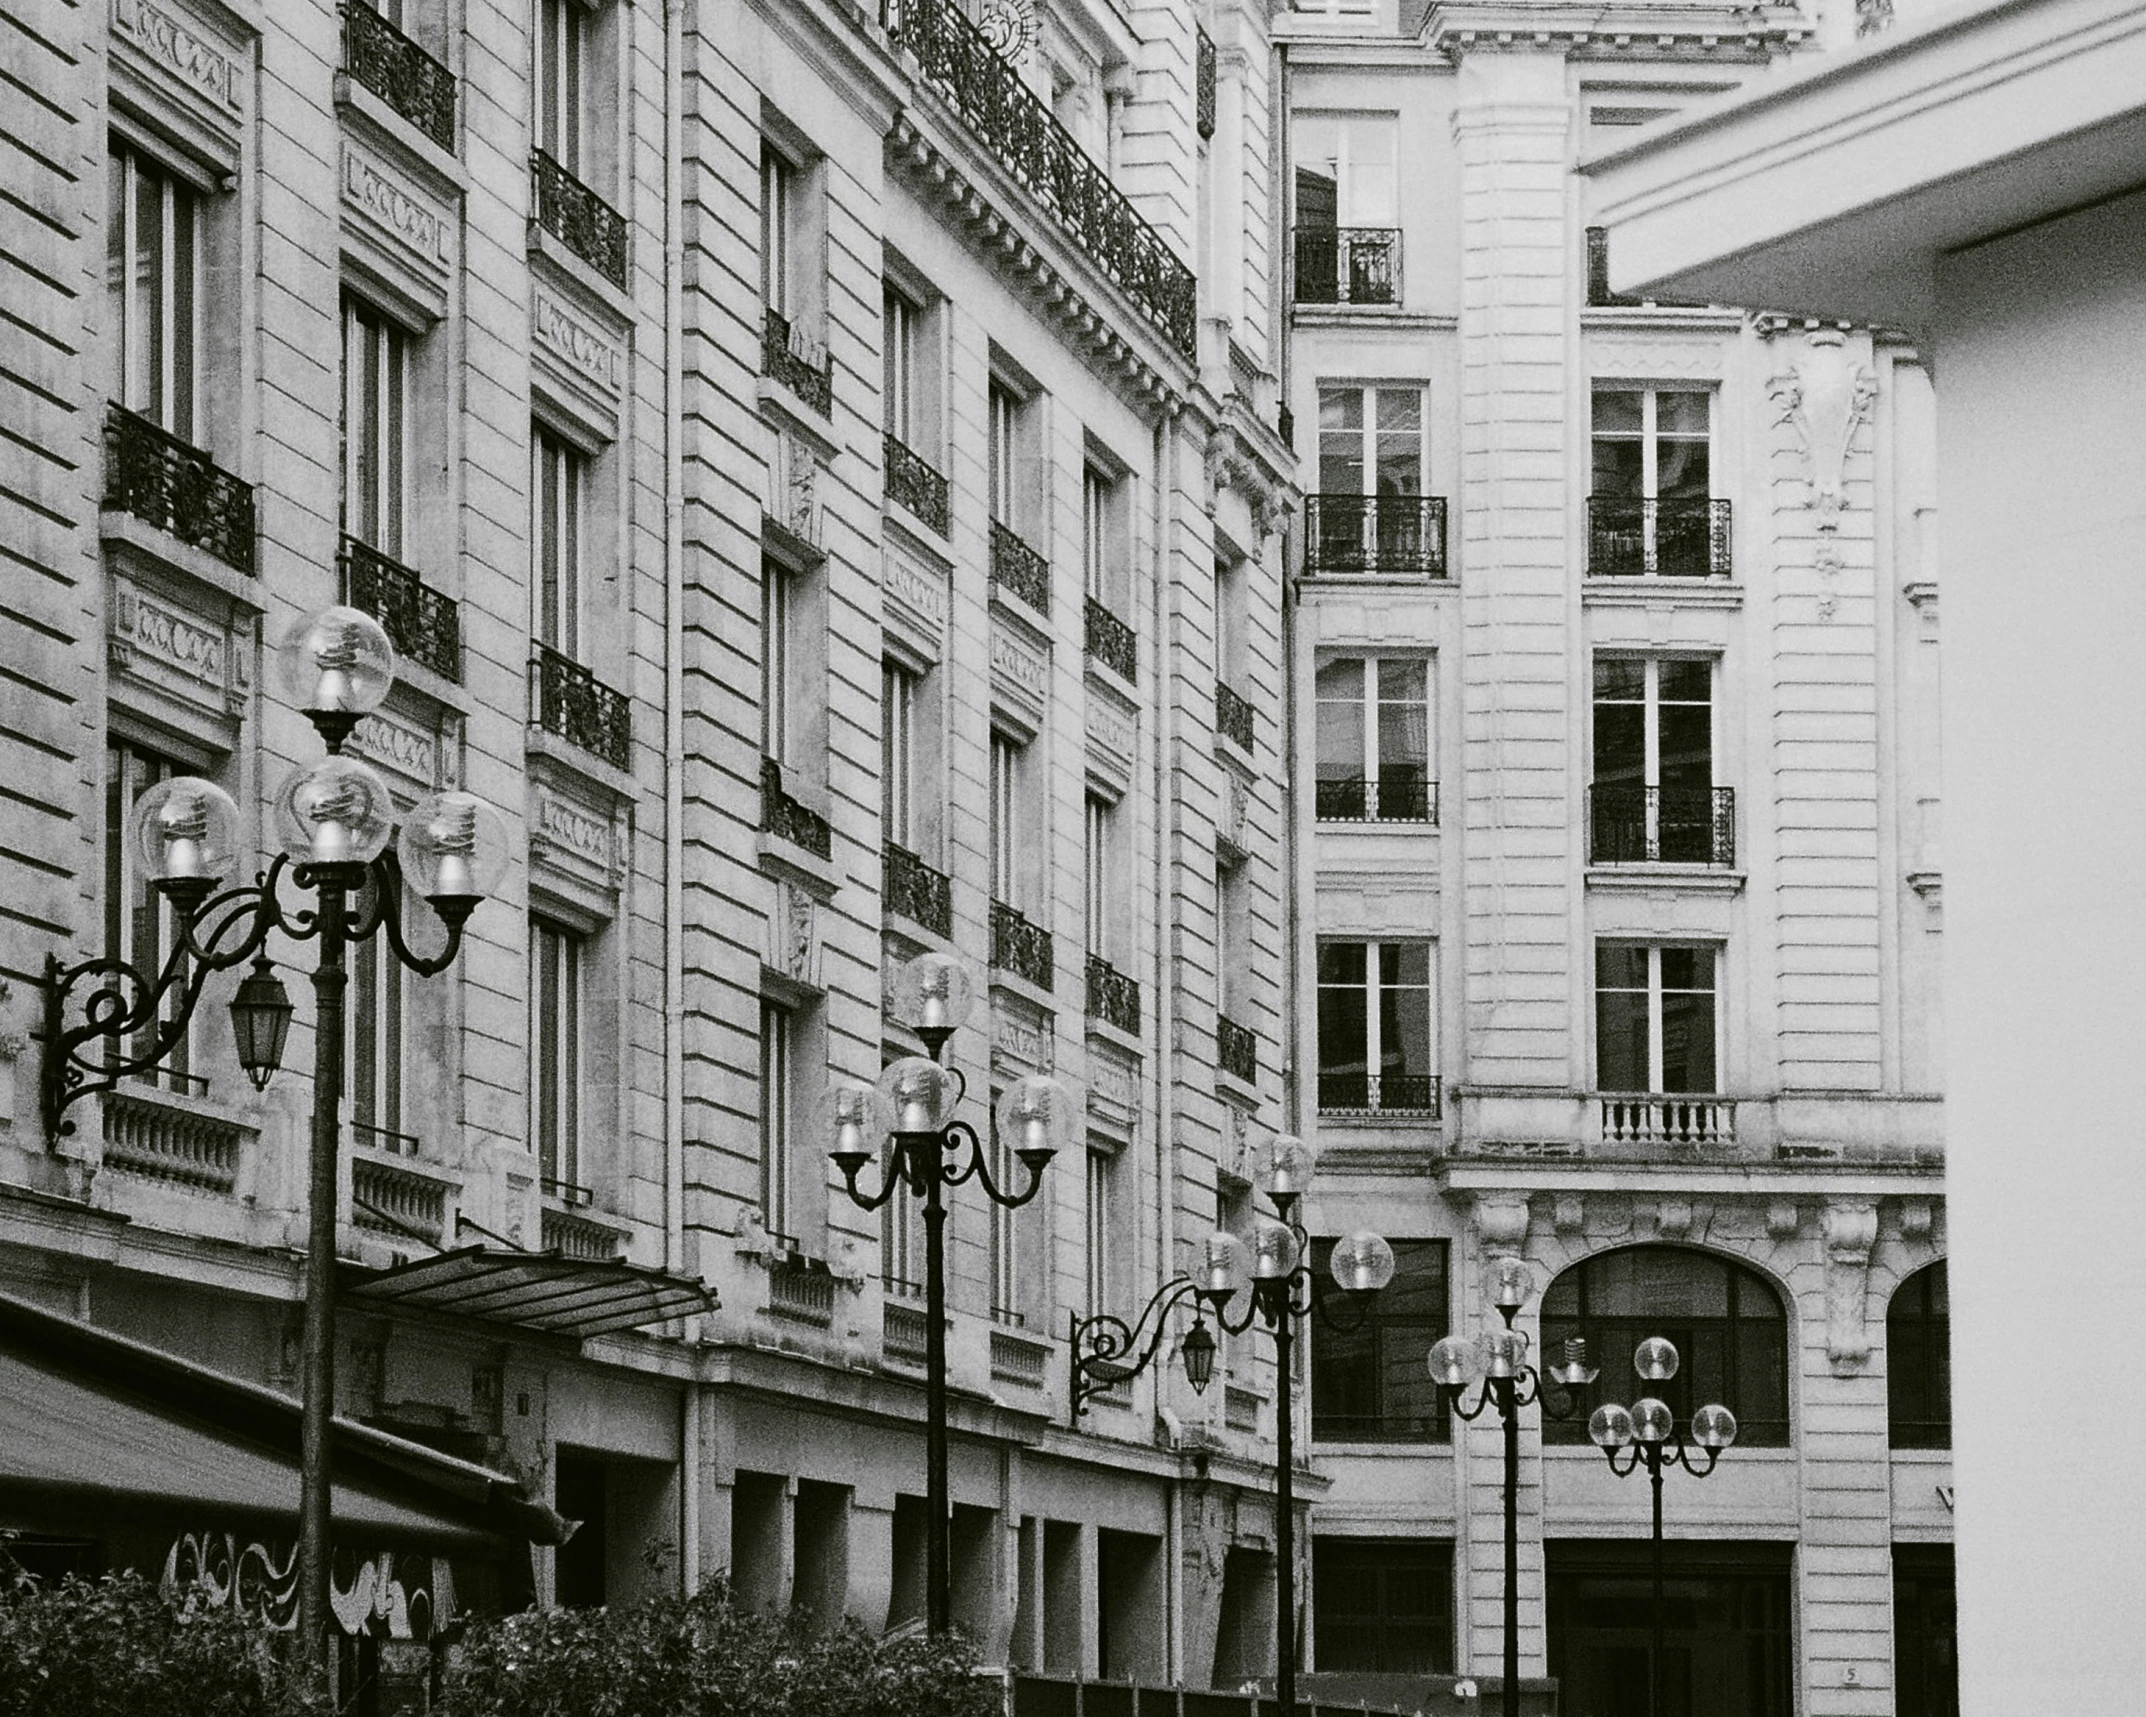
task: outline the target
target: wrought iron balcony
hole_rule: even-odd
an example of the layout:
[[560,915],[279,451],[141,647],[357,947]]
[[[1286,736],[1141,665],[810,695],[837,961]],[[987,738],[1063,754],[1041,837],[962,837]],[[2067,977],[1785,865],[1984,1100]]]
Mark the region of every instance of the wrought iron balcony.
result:
[[1402,302],[1401,237],[1399,229],[1300,227],[1294,230],[1295,303],[1392,306]]
[[1141,1028],[1141,994],[1138,982],[1118,971],[1106,957],[1090,952],[1086,962],[1086,1015],[1136,1036]]
[[1218,679],[1215,690],[1217,729],[1248,755],[1255,749],[1256,723],[1252,705],[1229,686]]
[[257,528],[253,486],[220,469],[210,457],[138,414],[112,402],[106,413],[104,506],[133,515],[250,576],[255,573]]
[[1137,640],[1132,628],[1105,604],[1092,596],[1085,600],[1085,647],[1087,655],[1108,667],[1129,683],[1137,679]]
[[414,661],[446,679],[459,682],[461,675],[458,603],[428,587],[418,574],[354,538],[344,536],[339,563],[342,602],[378,619],[399,657]]
[[886,912],[897,914],[943,938],[952,937],[950,878],[901,846],[888,843],[883,852],[884,870],[883,901]]
[[1598,496],[1589,498],[1588,577],[1620,578],[1648,576],[1727,579],[1731,573],[1731,502],[1725,499],[1689,498],[1648,499]]
[[823,416],[831,412],[831,361],[823,350],[810,356],[786,317],[770,308],[763,312],[762,373],[793,391],[803,402]]
[[888,498],[900,502],[919,520],[944,536],[948,527],[948,478],[890,433],[884,436],[884,492]]
[[442,149],[451,152],[455,149],[456,79],[448,69],[363,0],[342,6],[344,68],[347,74]]
[[1712,1094],[1637,1093],[1633,1094],[1601,1094],[1598,1100],[1602,1143],[1614,1146],[1725,1146],[1735,1144],[1736,1100]]
[[990,966],[1009,972],[1048,992],[1055,986],[1055,968],[1052,938],[1047,930],[1029,921],[1020,911],[1002,901],[992,901]]
[[1321,822],[1399,822],[1437,824],[1439,811],[1438,782],[1398,774],[1385,778],[1331,777],[1318,779],[1315,784],[1315,816]]
[[1218,1016],[1216,1025],[1217,1059],[1221,1071],[1247,1085],[1255,1084],[1257,1077],[1257,1038],[1251,1028],[1239,1024],[1226,1016]]
[[1328,1115],[1368,1114],[1408,1116],[1434,1120],[1440,1117],[1442,1105],[1442,1077],[1434,1075],[1320,1071],[1317,1084],[1319,1112]]
[[1048,616],[1050,609],[1050,568],[1044,557],[1004,523],[994,520],[991,532],[991,584],[1010,592],[1041,616]]
[[1733,868],[1736,860],[1735,793],[1731,787],[1659,787],[1595,784],[1589,788],[1589,862],[1598,865],[1661,863]]
[[1374,575],[1441,578],[1447,574],[1446,539],[1447,509],[1444,497],[1335,494],[1316,494],[1305,498],[1305,571],[1320,575]]
[[538,727],[584,749],[613,767],[624,770],[631,768],[631,735],[630,704],[624,695],[598,681],[588,670],[548,646],[537,644],[531,662],[533,716]]
[[618,289],[625,290],[628,282],[628,245],[626,223],[621,214],[541,149],[532,153],[533,203],[536,222]]
[[1204,28],[1195,28],[1195,122],[1197,134],[1202,140],[1211,140],[1216,132],[1218,67],[1216,45]]
[[948,0],[881,0],[880,20],[893,42],[913,55],[925,80],[950,106],[974,136],[1043,207],[1086,255],[1119,285],[1184,358],[1196,358],[1196,290],[1192,273],[970,19]]
[[772,757],[762,757],[762,794],[761,826],[764,832],[787,841],[824,860],[831,858],[831,827],[827,820],[791,795],[783,786],[781,765]]

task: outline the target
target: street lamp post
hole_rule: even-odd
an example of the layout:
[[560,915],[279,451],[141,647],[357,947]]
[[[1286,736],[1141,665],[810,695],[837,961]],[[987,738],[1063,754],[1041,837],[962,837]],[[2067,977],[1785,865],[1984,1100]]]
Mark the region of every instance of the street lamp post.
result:
[[[1036,1197],[1051,1158],[1074,1138],[1081,1124],[1082,1100],[1071,1088],[1049,1076],[1029,1076],[1010,1085],[997,1104],[995,1137],[1024,1167],[1027,1183],[1017,1190],[999,1184],[975,1128],[951,1113],[966,1091],[960,1071],[941,1065],[945,1045],[966,1018],[973,1000],[973,983],[960,963],[943,954],[925,953],[904,966],[896,982],[896,1010],[924,1042],[930,1057],[907,1057],[887,1066],[874,1086],[838,1081],[819,1106],[822,1130],[851,1201],[866,1211],[878,1210],[906,1190],[922,1200],[926,1234],[927,1554],[927,1626],[933,1636],[945,1635],[951,1627],[951,1596],[944,1237],[947,1190],[973,1179],[993,1203],[1015,1209]],[[879,1139],[888,1149],[881,1184],[874,1193],[860,1186],[861,1171],[878,1152]]]
[[[360,720],[383,701],[394,679],[394,653],[380,624],[355,609],[337,606],[298,622],[277,652],[284,683],[324,741],[328,755],[290,775],[275,799],[279,851],[251,885],[226,883],[236,863],[239,813],[230,796],[208,779],[178,776],[155,785],[136,802],[127,836],[151,886],[177,917],[175,942],[161,969],[150,974],[112,957],[46,965],[41,1100],[48,1141],[74,1131],[65,1111],[77,1100],[155,1070],[184,1038],[210,975],[253,961],[230,1006],[240,1064],[258,1090],[278,1071],[293,1007],[264,950],[271,935],[317,941],[315,1077],[310,1139],[302,1394],[297,1627],[301,1651],[318,1666],[328,1623],[337,1194],[348,946],[379,934],[403,967],[434,975],[454,963],[469,914],[504,876],[509,836],[500,814],[471,794],[450,790],[427,795],[402,818],[398,864],[384,854],[397,820],[392,794],[381,776],[340,749]],[[419,955],[405,941],[399,893],[406,882],[427,899],[447,932],[438,953]],[[285,902],[284,879],[315,898],[310,908]],[[69,1021],[69,1002],[79,995],[79,1016]]]
[[[1650,1717],[1660,1717],[1660,1687],[1663,1646],[1664,1573],[1662,1489],[1665,1467],[1680,1464],[1695,1477],[1704,1478],[1713,1472],[1721,1453],[1734,1444],[1738,1426],[1732,1411],[1719,1403],[1702,1406],[1691,1416],[1689,1441],[1667,1402],[1647,1395],[1628,1408],[1613,1402],[1597,1407],[1589,1420],[1589,1434],[1620,1478],[1645,1465],[1651,1482],[1652,1630],[1648,1683]],[[1672,1341],[1651,1336],[1635,1349],[1634,1369],[1644,1383],[1663,1383],[1677,1376],[1681,1359]],[[1704,1466],[1695,1460],[1693,1446],[1704,1451]]]
[[[1580,1394],[1599,1374],[1587,1362],[1584,1338],[1567,1339],[1562,1363],[1549,1368],[1546,1379],[1560,1387],[1561,1397],[1555,1403],[1545,1391],[1545,1376],[1527,1361],[1528,1339],[1512,1325],[1532,1286],[1529,1270],[1518,1258],[1498,1260],[1492,1271],[1493,1298],[1503,1325],[1474,1341],[1448,1335],[1432,1346],[1426,1362],[1445,1402],[1461,1419],[1472,1422],[1494,1404],[1502,1421],[1504,1462],[1503,1489],[1504,1558],[1502,1711],[1505,1717],[1519,1717],[1518,1528],[1519,1409],[1538,1401],[1546,1418],[1569,1418]],[[1468,1389],[1480,1383],[1472,1406],[1465,1403]]]

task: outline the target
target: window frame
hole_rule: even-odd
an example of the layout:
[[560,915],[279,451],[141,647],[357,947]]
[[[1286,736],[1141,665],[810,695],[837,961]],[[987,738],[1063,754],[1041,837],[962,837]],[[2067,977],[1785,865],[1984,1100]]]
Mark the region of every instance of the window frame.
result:
[[[1386,1100],[1382,1082],[1385,1078],[1383,999],[1387,990],[1380,954],[1387,946],[1424,949],[1426,978],[1422,987],[1427,1061],[1431,1064],[1419,1073],[1402,1072],[1398,1077],[1431,1079],[1435,1095],[1440,1048],[1438,1036],[1438,939],[1430,936],[1381,937],[1343,934],[1319,936],[1315,947],[1314,988],[1315,1077],[1318,1112],[1325,1115],[1368,1114],[1421,1114],[1424,1110]],[[1329,992],[1359,994],[1364,1012],[1364,1067],[1358,1077],[1364,1081],[1365,1101],[1361,1105],[1328,1100],[1328,1081],[1350,1076],[1330,1069],[1325,1056],[1325,999]],[[1363,949],[1365,974],[1361,986],[1326,981],[1317,959],[1329,948],[1354,947]],[[1393,986],[1399,992],[1415,992],[1419,986],[1404,984]]]
[[1023,807],[1028,745],[1019,736],[995,724],[991,730],[989,760],[990,823],[989,828],[992,900],[1025,914],[1028,895],[1025,871],[1014,832],[1019,829]]
[[[389,948],[384,934],[378,933],[350,946],[347,1036],[349,1041],[346,1092],[352,1127],[398,1139],[412,1136],[405,1124],[409,1116],[409,1049],[412,999],[408,970]],[[408,923],[409,907],[398,866],[389,865],[390,885],[397,890]],[[377,1142],[375,1148],[394,1148]]]
[[903,662],[891,656],[882,657],[881,696],[882,732],[881,763],[881,802],[884,843],[918,854],[916,793],[917,709],[922,677]]
[[413,531],[412,382],[418,340],[406,327],[371,302],[346,290],[342,295],[341,527],[344,533],[400,564]]
[[[1911,1272],[1897,1284],[1887,1304],[1886,1349],[1888,1444],[1892,1450],[1951,1450],[1952,1438],[1949,1295],[1947,1259],[1939,1258]],[[1919,1338],[1920,1351],[1909,1361],[1905,1337],[1911,1332]],[[1917,1303],[1902,1305],[1912,1289]],[[1920,1376],[1906,1376],[1911,1364]],[[1904,1410],[1919,1405],[1920,1414]]]
[[[1366,381],[1326,378],[1317,383],[1317,444],[1314,455],[1319,479],[1318,493],[1349,496],[1369,502],[1381,500],[1419,501],[1429,496],[1430,389],[1426,382],[1401,380]],[[1416,457],[1413,489],[1387,490],[1380,483],[1386,467],[1379,454],[1381,436],[1398,436],[1403,432],[1381,429],[1380,402],[1384,395],[1413,396],[1416,407]],[[1329,429],[1325,422],[1327,399],[1356,395],[1362,419],[1354,432],[1358,442],[1354,455],[1359,475],[1355,489],[1328,488],[1325,477],[1329,437],[1352,434],[1347,428]]]
[[1693,700],[1664,698],[1660,685],[1664,665],[1701,665],[1707,669],[1707,787],[1713,787],[1720,772],[1720,700],[1721,658],[1710,655],[1685,655],[1602,648],[1590,655],[1590,722],[1589,751],[1590,785],[1633,784],[1604,782],[1601,775],[1601,712],[1605,703],[1628,707],[1632,700],[1605,700],[1600,689],[1599,668],[1610,662],[1639,662],[1645,671],[1642,696],[1641,779],[1638,784],[1650,789],[1662,786],[1662,711],[1664,703],[1683,708],[1694,707]]
[[[1607,1095],[1630,1096],[1722,1097],[1726,1078],[1725,1010],[1722,1004],[1725,945],[1716,941],[1676,939],[1650,941],[1618,936],[1595,938],[1595,972],[1593,986],[1596,1091]],[[1600,954],[1607,949],[1637,950],[1647,954],[1648,1059],[1650,1083],[1642,1089],[1627,1091],[1603,1083],[1604,993],[1637,994],[1628,986],[1605,986],[1602,979]],[[1713,1089],[1705,1091],[1671,1091],[1661,1084],[1666,1075],[1666,1020],[1662,999],[1666,994],[1711,996]],[[1711,985],[1709,989],[1670,990],[1662,978],[1662,953],[1683,950],[1705,953],[1711,957]]]
[[[1454,1545],[1451,1539],[1372,1537],[1317,1532],[1312,1535],[1313,1592],[1312,1637],[1315,1659],[1323,1672],[1450,1675],[1455,1667],[1455,1590]],[[1343,1649],[1335,1630],[1342,1626],[1337,1596],[1345,1593],[1360,1600],[1376,1597],[1372,1610],[1351,1612],[1349,1619],[1359,1630],[1367,1625],[1377,1632],[1376,1664],[1335,1661],[1356,1655]],[[1394,1614],[1388,1576],[1404,1572],[1401,1563],[1427,1552],[1426,1566],[1413,1572],[1430,1575],[1430,1599],[1418,1611]],[[1405,1654],[1407,1662],[1388,1650],[1389,1638],[1405,1621],[1419,1617],[1427,1633],[1426,1648]],[[1386,1558],[1366,1553],[1374,1550],[1390,1553]]]
[[991,518],[1025,539],[1025,525],[1029,508],[1022,470],[1029,399],[994,370],[989,379],[987,401],[987,460],[988,502]]
[[530,1102],[533,1118],[531,1148],[537,1158],[543,1191],[566,1196],[560,1189],[582,1190],[587,1169],[584,1096],[589,1019],[587,991],[588,936],[563,921],[532,910],[529,920],[529,995]]
[[800,1239],[793,1227],[796,1211],[792,1181],[796,1146],[794,1109],[798,1024],[796,1010],[764,995],[760,1001],[759,1064],[759,1166],[762,1223],[770,1236],[794,1248]]
[[[1707,401],[1707,430],[1704,437],[1670,436],[1668,440],[1700,443],[1707,451],[1707,499],[1713,499],[1717,480],[1715,453],[1719,438],[1718,387],[1617,382],[1600,377],[1591,383],[1589,437],[1590,469],[1589,494],[1594,498],[1651,501],[1661,499],[1659,484],[1663,436],[1660,427],[1660,401],[1663,395],[1698,397]],[[1641,405],[1641,425],[1637,435],[1641,449],[1641,487],[1638,496],[1610,496],[1595,486],[1598,469],[1594,451],[1601,441],[1625,442],[1633,438],[1620,434],[1606,436],[1598,429],[1596,400],[1605,395],[1637,395]]]
[[1110,1242],[1124,1151],[1112,1141],[1091,1135],[1087,1141],[1084,1183],[1084,1295],[1088,1317],[1115,1313],[1118,1282],[1116,1250]]
[[579,182],[589,183],[588,80],[594,56],[590,10],[576,0],[537,0],[531,38],[532,130],[536,146]]
[[794,285],[800,169],[797,163],[769,137],[761,136],[760,191],[760,284],[762,309],[796,323]]
[[[1444,1399],[1425,1368],[1424,1357],[1431,1345],[1451,1332],[1452,1259],[1449,1241],[1434,1238],[1395,1240],[1396,1274],[1386,1293],[1373,1298],[1363,1321],[1348,1330],[1316,1329],[1311,1340],[1309,1394],[1311,1436],[1314,1443],[1389,1445],[1437,1444],[1451,1441],[1451,1415]],[[1368,1365],[1377,1412],[1346,1414],[1322,1409],[1322,1399],[1350,1387],[1341,1369],[1351,1364]],[[1423,1265],[1415,1291],[1428,1298],[1425,1309],[1395,1310],[1400,1298],[1387,1299],[1397,1286],[1407,1293],[1412,1261]],[[1316,1278],[1324,1279],[1335,1238],[1319,1236],[1312,1241],[1311,1266]],[[1419,1390],[1425,1411],[1414,1414],[1393,1410],[1393,1399],[1405,1406],[1409,1385]],[[1396,1352],[1388,1353],[1388,1338],[1398,1345]]]
[[1117,803],[1092,789],[1084,795],[1084,918],[1085,953],[1112,962],[1117,951],[1116,875],[1118,854]]
[[[183,937],[179,917],[169,901],[150,887],[132,837],[133,812],[142,794],[164,781],[200,772],[179,759],[117,733],[109,735],[105,746],[103,888],[105,958],[121,960],[143,974],[160,974]],[[200,1010],[195,1010],[157,1064],[129,1077],[140,1085],[177,1094],[203,1096],[210,1094],[209,1078],[195,1069],[201,1059]],[[142,1027],[118,1053],[131,1058],[151,1052],[161,1031],[177,1023],[185,986],[182,980],[167,999],[167,1007],[154,1023]],[[181,959],[178,970],[185,975],[191,962]]]
[[[198,184],[123,134],[108,135],[106,215],[106,309],[110,322],[111,399],[186,443],[199,446],[206,426],[204,399],[205,305],[208,197]],[[154,258],[141,249],[144,181],[156,189],[158,240]],[[149,338],[149,353],[139,366],[135,360],[137,332]]]
[[530,528],[532,633],[547,648],[584,665],[591,472],[589,455],[540,419],[531,420]]
[[763,556],[761,599],[761,755],[784,769],[786,783],[793,770],[792,744],[796,724],[791,704],[797,599],[802,593],[794,587],[796,576],[772,558]]
[[[1323,654],[1314,664],[1314,820],[1325,822],[1436,822],[1433,796],[1436,787],[1433,682],[1434,658],[1428,653]],[[1413,761],[1421,774],[1422,812],[1390,807],[1381,791],[1385,783],[1383,748],[1388,709],[1404,712],[1420,706],[1423,737],[1420,756]],[[1361,742],[1357,773],[1352,777],[1322,777],[1324,740],[1322,722],[1328,707],[1355,709],[1360,726]],[[1422,669],[1421,700],[1385,697],[1380,669],[1389,662]],[[1361,788],[1361,814],[1352,816],[1321,807],[1319,789],[1327,781],[1355,781]],[[1358,669],[1356,695],[1351,699],[1329,696],[1323,688],[1328,670],[1353,665]]]

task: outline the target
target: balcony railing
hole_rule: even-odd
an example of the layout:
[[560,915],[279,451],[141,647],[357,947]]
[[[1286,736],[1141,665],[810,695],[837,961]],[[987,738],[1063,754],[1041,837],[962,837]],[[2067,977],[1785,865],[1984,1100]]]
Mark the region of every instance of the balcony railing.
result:
[[453,152],[455,145],[456,78],[445,66],[394,26],[375,8],[358,0],[342,7],[344,68],[348,75],[443,150]]
[[1294,231],[1295,303],[1394,306],[1402,302],[1401,235],[1398,229],[1301,227]]
[[815,351],[799,336],[785,316],[769,308],[763,312],[762,374],[792,390],[803,402],[823,416],[831,412],[831,361],[823,348]]
[[986,149],[1027,189],[1098,267],[1118,284],[1183,357],[1193,359],[1197,353],[1196,292],[1193,274],[981,32],[950,0],[881,0],[881,21],[891,39],[914,56],[922,74]]
[[103,1098],[103,1163],[107,1168],[141,1178],[163,1182],[190,1192],[226,1196],[236,1187],[243,1135],[238,1125],[165,1100],[112,1089]]
[[1438,782],[1400,777],[1391,778],[1335,777],[1315,781],[1315,816],[1321,822],[1401,822],[1437,824],[1439,814]]
[[115,403],[108,405],[105,429],[106,464],[103,506],[133,515],[251,576],[255,571],[257,529],[253,486],[220,469],[210,457],[139,415]]
[[1087,655],[1108,667],[1129,683],[1137,679],[1137,640],[1132,628],[1105,604],[1092,596],[1085,600],[1085,646]]
[[825,1328],[833,1319],[835,1278],[825,1264],[787,1254],[769,1265],[769,1313]]
[[1442,1077],[1435,1075],[1390,1074],[1320,1071],[1317,1084],[1319,1111],[1327,1115],[1367,1114],[1400,1115],[1438,1119],[1442,1108]]
[[904,848],[890,843],[884,847],[884,910],[903,917],[941,937],[952,937],[950,878]]
[[621,214],[541,149],[532,153],[533,206],[537,223],[615,287],[625,291],[628,279],[628,248],[626,222]]
[[1217,680],[1215,691],[1217,729],[1248,755],[1255,748],[1256,724],[1252,705],[1224,682]]
[[831,827],[826,819],[790,794],[783,785],[781,766],[775,759],[763,756],[761,782],[762,795],[761,824],[763,831],[803,849],[824,860],[831,858]]
[[1049,931],[1027,919],[1018,909],[994,899],[991,914],[991,966],[1011,973],[1048,992],[1055,986],[1054,946]]
[[351,1162],[352,1225],[391,1241],[407,1244],[415,1240],[436,1245],[443,1239],[448,1207],[448,1187],[432,1177],[403,1168],[394,1163],[355,1158]]
[[1257,1083],[1257,1038],[1252,1029],[1223,1016],[1218,1016],[1216,1030],[1218,1063],[1221,1071],[1247,1085]]
[[379,620],[399,658],[412,660],[451,682],[462,678],[458,603],[428,587],[417,573],[348,535],[343,540],[339,564],[342,601]]
[[1215,43],[1205,30],[1196,26],[1195,37],[1195,122],[1197,135],[1203,140],[1211,140],[1215,134],[1217,122],[1218,57]]
[[944,536],[948,527],[948,478],[890,433],[884,436],[884,491],[887,497],[902,504],[923,523]]
[[624,695],[598,681],[588,670],[548,646],[537,644],[531,662],[533,717],[538,727],[581,748],[614,767],[624,771],[632,766],[630,704]]
[[604,1262],[621,1256],[621,1235],[606,1224],[570,1212],[546,1207],[540,1212],[540,1236],[543,1249],[569,1258],[587,1262]]
[[1305,571],[1316,574],[1445,577],[1447,505],[1443,497],[1317,494],[1305,498]]
[[885,1359],[908,1365],[923,1365],[927,1357],[929,1318],[925,1308],[888,1300],[882,1307],[882,1354]]
[[1050,609],[1050,572],[1048,562],[1010,527],[999,521],[993,521],[991,533],[991,584],[1012,593],[1041,616],[1048,616]]
[[1120,972],[1103,956],[1090,952],[1086,964],[1086,1015],[1127,1033],[1137,1035],[1141,1028],[1141,994],[1138,982]]
[[1731,573],[1731,502],[1725,499],[1689,498],[1649,498],[1589,497],[1588,576],[1600,578],[1663,577],[1727,579]]
[[1733,868],[1736,862],[1735,793],[1731,787],[1657,787],[1595,784],[1589,788],[1589,862],[1600,866],[1657,863]]
[[1736,1100],[1712,1094],[1646,1094],[1603,1094],[1598,1098],[1601,1140],[1608,1145],[1647,1146],[1725,1146],[1735,1144]]

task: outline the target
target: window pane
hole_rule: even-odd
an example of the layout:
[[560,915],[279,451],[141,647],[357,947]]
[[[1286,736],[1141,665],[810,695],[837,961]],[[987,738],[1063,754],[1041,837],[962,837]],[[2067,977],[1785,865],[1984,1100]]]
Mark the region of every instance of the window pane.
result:
[[[1422,1078],[1432,1073],[1428,988],[1381,987],[1381,1076],[1388,1078]],[[1406,1089],[1386,1090],[1382,1095],[1389,1106],[1399,1107],[1413,1105],[1418,1100]]]
[[1640,945],[1598,941],[1595,956],[1597,989],[1635,990],[1644,994],[1648,983],[1646,949]]
[[1648,1047],[1647,997],[1643,991],[1601,989],[1597,996],[1597,1084],[1602,1091],[1634,1092],[1650,1090],[1651,1074]]
[[1718,1090],[1715,1050],[1715,1011],[1712,991],[1697,993],[1670,991],[1665,985],[1662,1000],[1662,1090],[1669,1092],[1712,1093]]
[[1710,993],[1714,987],[1714,953],[1712,949],[1695,947],[1671,947],[1660,950],[1663,991],[1702,991]]
[[1339,942],[1321,941],[1318,950],[1318,982],[1322,984],[1347,984],[1360,988],[1364,985],[1367,968],[1367,945],[1360,942]]
[[1327,494],[1356,495],[1364,493],[1364,402],[1361,388],[1324,388],[1320,389],[1319,490]]
[[1710,423],[1709,394],[1705,392],[1664,392],[1656,394],[1657,432],[1664,437],[1675,436],[1703,440],[1708,436]]
[[1353,780],[1364,774],[1365,712],[1360,702],[1331,700],[1322,696],[1317,708],[1317,773],[1320,780]]

